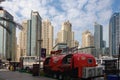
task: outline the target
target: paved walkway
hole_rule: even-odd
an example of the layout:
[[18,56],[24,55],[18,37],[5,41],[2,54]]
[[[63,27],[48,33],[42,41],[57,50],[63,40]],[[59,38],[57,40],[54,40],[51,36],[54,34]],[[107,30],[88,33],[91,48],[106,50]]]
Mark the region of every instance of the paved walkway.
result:
[[0,80],[56,80],[54,79],[48,78],[41,76],[35,77],[30,74],[26,73],[23,73],[15,71],[16,72],[12,71],[4,70],[0,70]]

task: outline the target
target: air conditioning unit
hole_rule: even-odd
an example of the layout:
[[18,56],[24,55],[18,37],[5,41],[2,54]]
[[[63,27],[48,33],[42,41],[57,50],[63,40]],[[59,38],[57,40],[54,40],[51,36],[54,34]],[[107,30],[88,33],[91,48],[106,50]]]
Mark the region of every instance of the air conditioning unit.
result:
[[88,78],[96,76],[95,75],[95,67],[87,67],[83,68],[83,73],[82,78]]
[[103,67],[101,66],[99,66],[95,68],[95,73],[96,75],[94,76],[99,76],[103,75]]

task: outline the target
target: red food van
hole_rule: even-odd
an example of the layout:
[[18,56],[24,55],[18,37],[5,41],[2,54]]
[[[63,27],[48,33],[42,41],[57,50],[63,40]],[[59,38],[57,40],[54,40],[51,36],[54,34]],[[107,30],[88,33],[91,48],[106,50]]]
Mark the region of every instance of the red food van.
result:
[[96,60],[95,60],[94,56],[92,56],[91,54],[81,53],[76,52],[78,53],[63,55],[59,55],[53,56],[46,58],[46,60],[44,62],[44,71],[47,75],[51,75],[55,78],[58,78],[60,80],[64,80],[64,78],[68,76],[74,78],[85,79],[94,77],[101,76],[103,75],[102,70],[103,68],[102,67],[98,67],[96,64]]

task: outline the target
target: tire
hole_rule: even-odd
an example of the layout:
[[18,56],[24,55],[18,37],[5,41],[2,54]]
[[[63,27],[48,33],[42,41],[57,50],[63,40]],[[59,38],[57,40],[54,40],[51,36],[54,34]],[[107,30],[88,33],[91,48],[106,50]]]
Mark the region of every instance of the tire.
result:
[[64,75],[60,74],[58,76],[58,80],[64,80]]
[[30,72],[30,68],[28,67],[25,68],[26,72]]
[[57,78],[57,74],[55,72],[53,75],[53,78],[57,79],[55,78]]

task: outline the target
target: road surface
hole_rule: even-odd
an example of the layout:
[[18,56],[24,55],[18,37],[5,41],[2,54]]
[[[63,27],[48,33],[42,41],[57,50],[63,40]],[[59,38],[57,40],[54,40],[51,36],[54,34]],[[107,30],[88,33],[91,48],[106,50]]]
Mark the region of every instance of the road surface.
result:
[[24,73],[23,73],[16,71],[11,71],[3,69],[0,69],[0,80],[56,80],[54,79],[41,76],[37,76],[37,77],[32,76],[32,74]]

